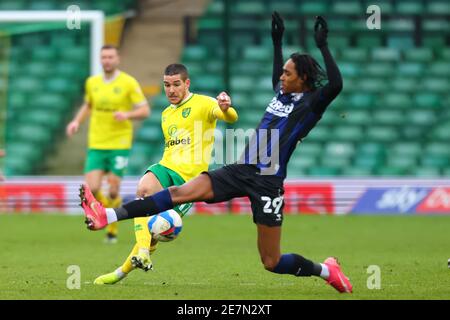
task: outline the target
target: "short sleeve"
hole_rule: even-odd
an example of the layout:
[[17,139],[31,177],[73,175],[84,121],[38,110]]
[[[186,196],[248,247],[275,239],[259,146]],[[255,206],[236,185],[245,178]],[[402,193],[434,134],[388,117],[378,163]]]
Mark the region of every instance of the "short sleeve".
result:
[[139,106],[145,102],[146,102],[146,99],[138,82],[134,79],[132,79],[130,83],[131,83],[130,92],[130,99],[134,107],[135,106]]
[[90,78],[88,78],[85,83],[85,92],[84,99],[85,103],[92,105],[92,99],[90,85]]

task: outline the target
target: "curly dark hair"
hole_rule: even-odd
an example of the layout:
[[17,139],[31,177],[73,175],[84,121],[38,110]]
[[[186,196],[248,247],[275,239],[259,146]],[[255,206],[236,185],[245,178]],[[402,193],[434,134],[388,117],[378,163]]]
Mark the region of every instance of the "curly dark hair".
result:
[[313,90],[324,85],[325,84],[321,83],[327,79],[326,73],[316,60],[308,54],[293,53],[290,57],[295,64],[295,68],[300,78],[306,77],[305,85],[310,89]]

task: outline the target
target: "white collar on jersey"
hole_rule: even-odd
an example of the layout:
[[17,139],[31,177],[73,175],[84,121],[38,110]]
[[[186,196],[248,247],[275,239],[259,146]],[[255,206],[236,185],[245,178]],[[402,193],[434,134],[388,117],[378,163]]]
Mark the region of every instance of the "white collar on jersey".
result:
[[109,83],[114,81],[119,75],[120,74],[120,70],[116,69],[112,77],[108,79],[105,77],[105,73],[103,71],[102,76],[103,80],[105,83]]
[[190,93],[187,97],[178,104],[171,104],[172,108],[176,108],[175,109],[179,107],[179,106],[183,104],[192,97],[193,93]]

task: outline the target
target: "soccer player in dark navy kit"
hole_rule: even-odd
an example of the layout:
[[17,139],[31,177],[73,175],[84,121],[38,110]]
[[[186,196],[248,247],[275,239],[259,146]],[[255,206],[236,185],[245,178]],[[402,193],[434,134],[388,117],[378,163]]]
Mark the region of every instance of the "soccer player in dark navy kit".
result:
[[[204,201],[210,203],[222,202],[238,197],[246,197],[250,199],[254,222],[257,226],[257,243],[262,263],[267,271],[282,274],[292,274],[296,276],[320,276],[340,292],[352,292],[352,285],[342,271],[336,258],[330,256],[322,263],[316,263],[298,254],[282,254],[280,247],[284,188],[283,184],[289,159],[298,144],[318,122],[327,107],[342,89],[342,79],[338,68],[328,48],[327,41],[328,28],[325,20],[321,17],[316,17],[314,38],[317,46],[320,50],[326,66],[326,74],[311,55],[295,53],[291,55],[283,67],[282,50],[282,40],[284,25],[282,18],[275,11],[272,16],[272,36],[274,47],[273,84],[276,95],[267,108],[255,134],[247,145],[244,153],[238,163],[227,165],[219,169],[207,172],[180,186],[173,186],[151,196],[132,201],[119,208],[104,208],[92,195],[88,187],[84,184],[80,190],[81,204],[85,212],[88,229],[98,230],[115,221],[153,215],[170,209],[177,205],[184,203]],[[322,87],[321,82],[327,78],[329,82]]]

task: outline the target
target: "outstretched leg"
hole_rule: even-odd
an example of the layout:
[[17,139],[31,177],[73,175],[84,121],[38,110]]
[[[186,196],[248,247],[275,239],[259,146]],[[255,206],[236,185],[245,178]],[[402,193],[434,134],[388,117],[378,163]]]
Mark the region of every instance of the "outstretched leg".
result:
[[281,226],[268,226],[257,223],[258,241],[258,248],[262,262],[266,270],[276,273],[283,274],[291,274],[297,276],[307,277],[312,276],[318,276],[323,278],[339,292],[352,292],[352,286],[349,281],[342,272],[336,258],[327,258],[324,263],[316,263],[297,254],[281,254],[280,246],[281,236]]
[[205,201],[213,199],[214,195],[211,180],[208,174],[202,174],[180,186],[174,186],[156,193],[151,196],[134,200],[118,208],[112,209],[113,208],[106,209],[97,201],[90,191],[88,185],[81,185],[80,192],[81,205],[85,213],[86,219],[86,223],[91,230],[98,230],[102,229],[109,224],[117,221],[139,217],[150,216],[171,209],[176,205],[193,202]]

